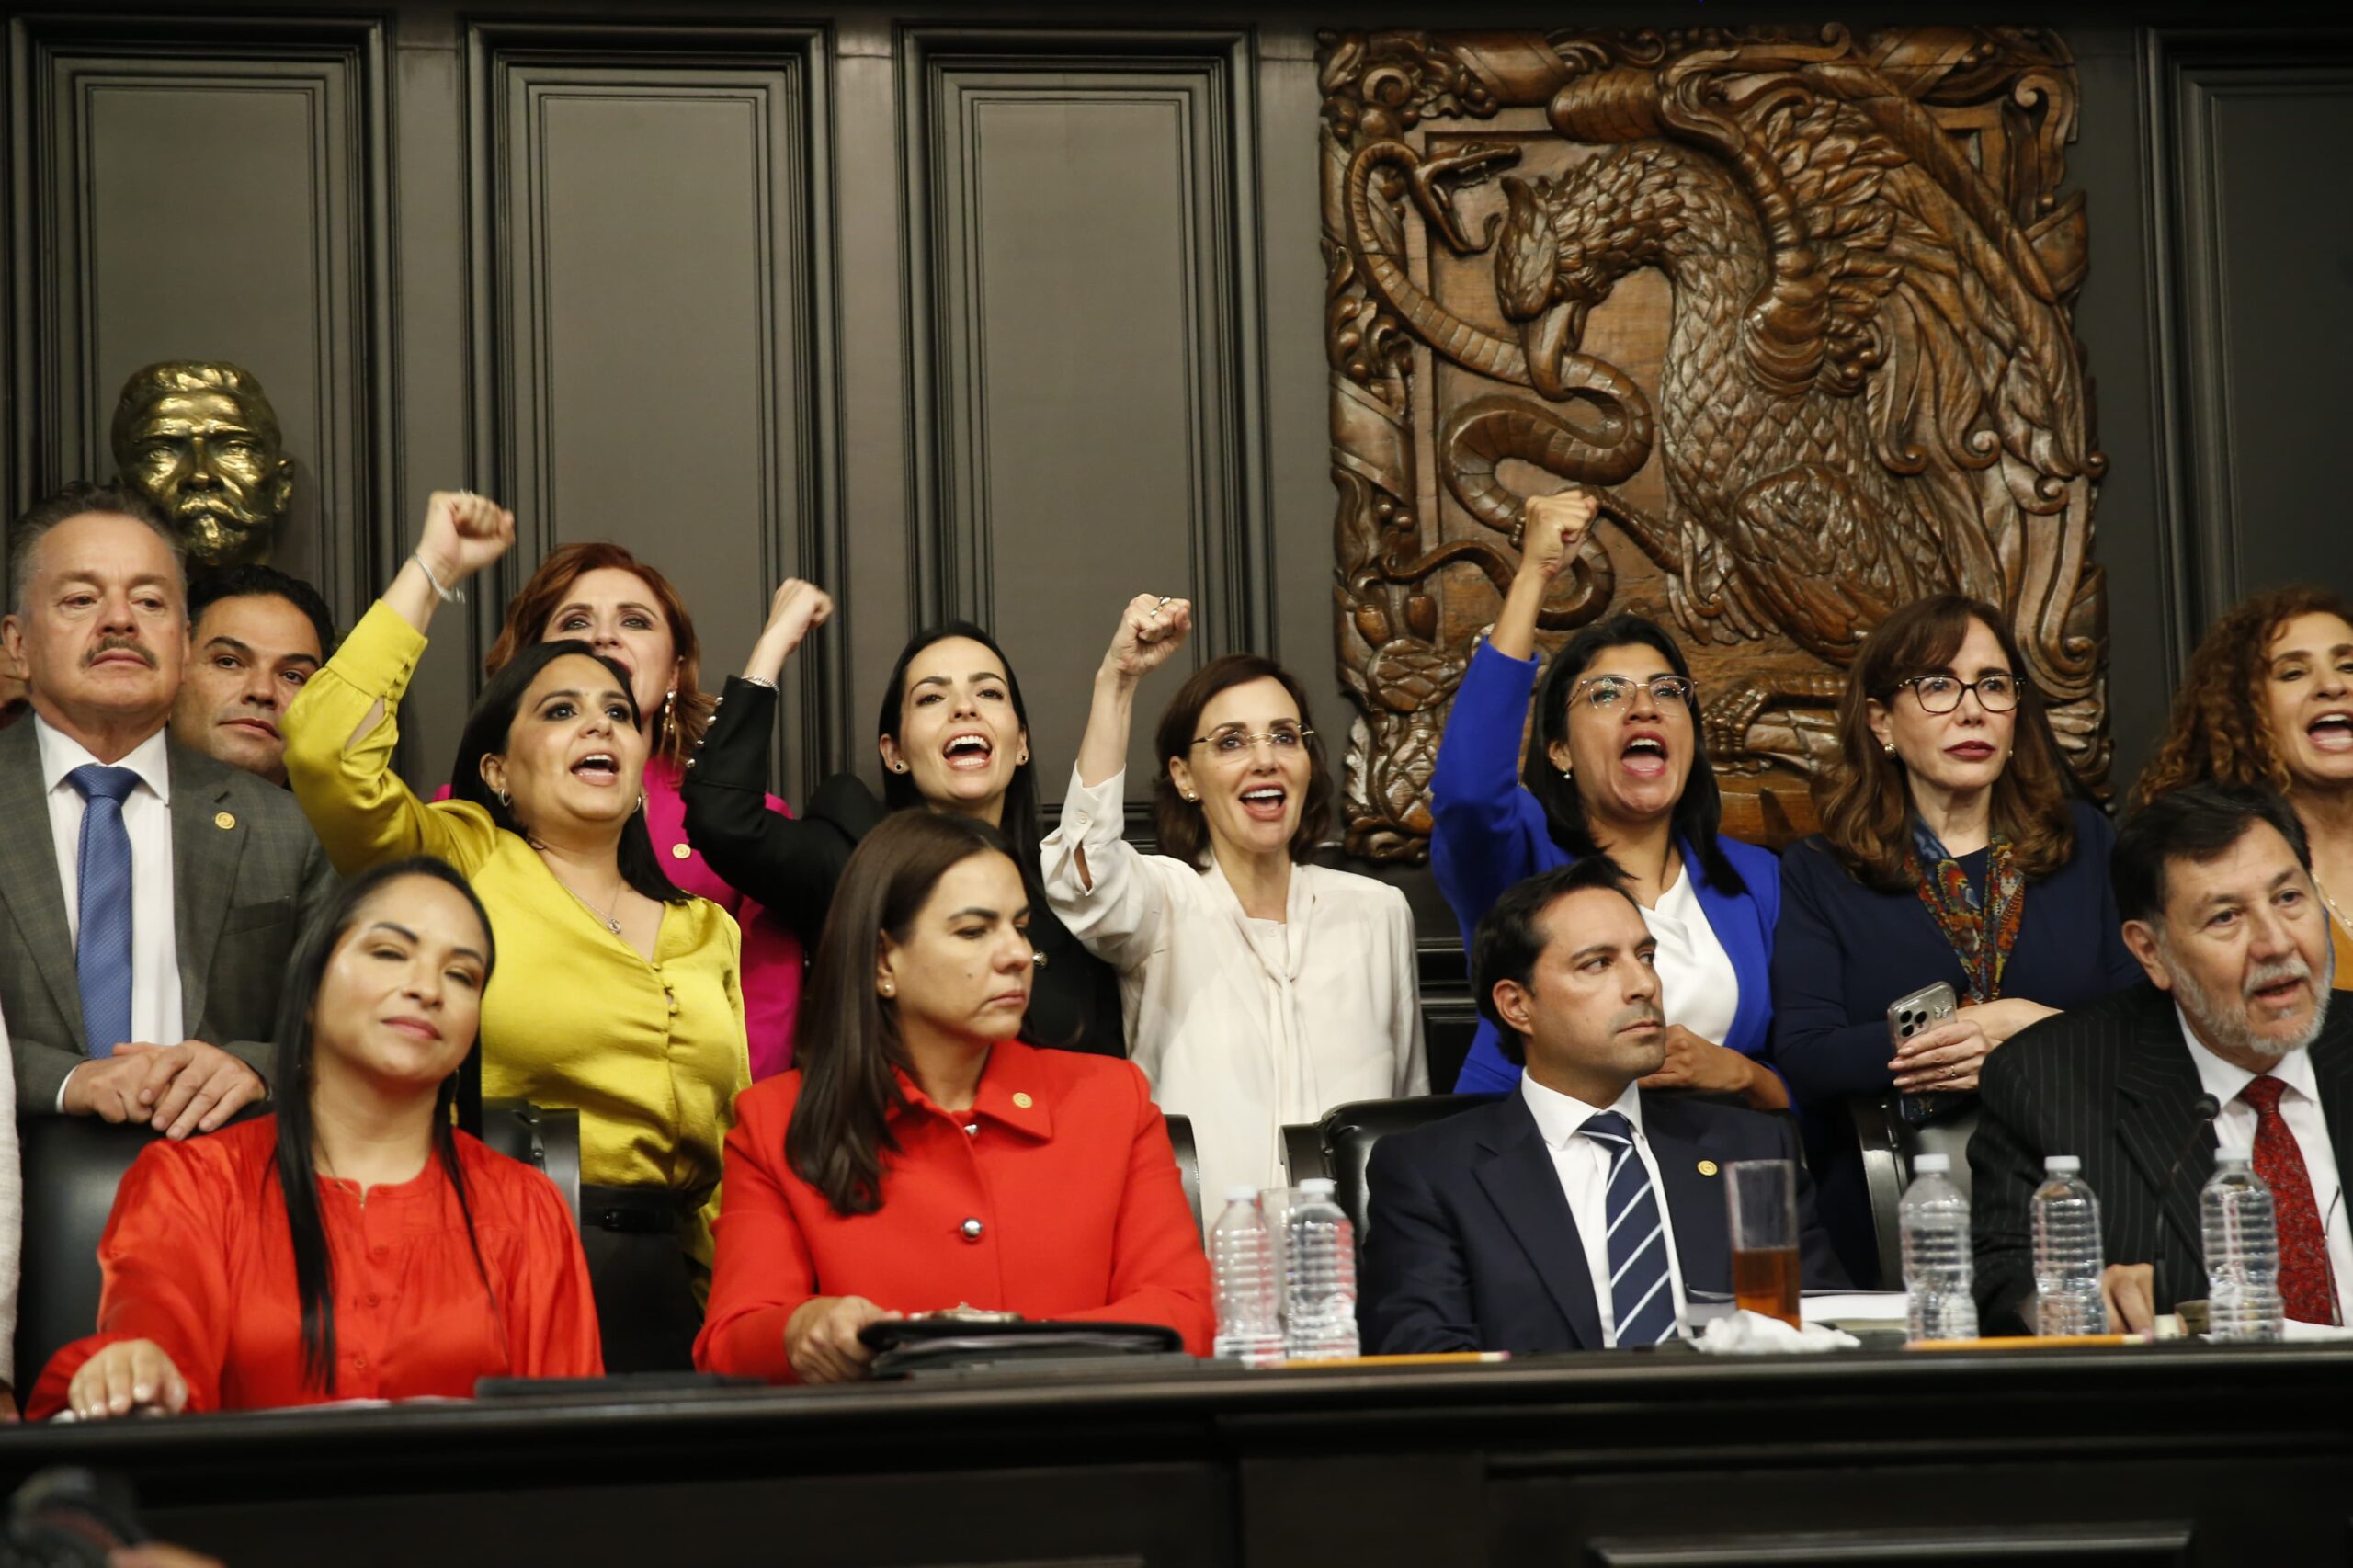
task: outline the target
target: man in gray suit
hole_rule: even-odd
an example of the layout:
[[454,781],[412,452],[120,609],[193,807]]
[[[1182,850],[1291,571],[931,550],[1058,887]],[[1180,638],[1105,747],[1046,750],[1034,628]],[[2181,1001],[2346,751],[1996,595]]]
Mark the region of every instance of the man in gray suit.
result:
[[1985,1333],[2030,1332],[2034,1302],[2030,1203],[2048,1155],[2075,1154],[2099,1201],[2108,1304],[2115,1327],[2141,1331],[2180,1301],[2205,1297],[2199,1202],[2218,1147],[2247,1151],[2276,1198],[2286,1315],[2309,1322],[2353,1321],[2353,1238],[2342,1209],[2339,1147],[2353,1153],[2353,1006],[2330,1007],[2333,949],[2302,825],[2287,803],[2268,790],[2203,782],[2159,795],[2123,824],[2110,863],[2124,940],[2147,972],[2148,983],[2029,1028],[1991,1055],[1980,1078],[1984,1116],[1970,1142],[1977,1299]]
[[13,610],[0,625],[0,639],[25,673],[34,720],[0,732],[0,997],[11,1042],[17,1106],[145,1123],[175,1138],[214,1129],[244,1106],[266,1097],[277,1004],[294,940],[334,887],[333,874],[301,812],[284,790],[171,740],[165,732],[188,653],[186,582],[176,538],[150,501],[130,489],[76,484],[36,505],[18,520],[9,543]]

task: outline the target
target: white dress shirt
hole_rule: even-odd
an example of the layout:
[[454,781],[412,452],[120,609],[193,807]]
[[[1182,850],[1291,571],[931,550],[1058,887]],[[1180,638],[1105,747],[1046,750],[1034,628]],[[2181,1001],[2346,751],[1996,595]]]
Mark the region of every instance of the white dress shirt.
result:
[[1582,1135],[1582,1128],[1594,1117],[1613,1110],[1625,1118],[1632,1129],[1633,1150],[1647,1173],[1660,1212],[1678,1335],[1687,1320],[1687,1305],[1672,1219],[1654,1156],[1644,1133],[1639,1088],[1631,1083],[1612,1105],[1598,1108],[1540,1085],[1532,1074],[1522,1074],[1520,1090],[1550,1153],[1585,1254],[1606,1346],[1616,1346],[1616,1327],[1608,1251],[1608,1192],[1614,1152],[1606,1143]]
[[1311,865],[1293,865],[1284,920],[1252,920],[1214,863],[1204,869],[1166,856],[1146,856],[1124,841],[1123,774],[1087,790],[1074,770],[1058,829],[1040,845],[1044,888],[1053,911],[1089,950],[1119,971],[1130,1056],[1145,1072],[1163,1111],[1190,1118],[1202,1191],[1220,1193],[1236,1183],[1261,1189],[1282,1184],[1280,1126],[1316,1121],[1336,1104],[1427,1093],[1411,911],[1399,890],[1370,878]]
[[[132,855],[132,987],[131,1021],[133,1040],[169,1046],[185,1040],[174,898],[175,890],[169,777],[165,732],[159,731],[115,764],[138,773],[141,781],[121,803],[121,817]],[[78,941],[78,865],[80,835],[86,801],[66,777],[75,768],[97,762],[83,746],[37,717],[33,717],[69,932]]]
[[[2353,1223],[2346,1213],[2339,1171],[2309,1053],[2300,1049],[2281,1056],[2268,1073],[2285,1085],[2279,1103],[2280,1118],[2299,1146],[2316,1205],[2321,1211],[2337,1306],[2337,1322],[2353,1324]],[[2237,1096],[2257,1074],[2222,1059],[2200,1041],[2185,1016],[2181,1017],[2181,1029],[2204,1088],[2222,1106],[2214,1124],[2219,1149],[2252,1152],[2259,1120],[2256,1108]]]
[[1697,897],[1694,874],[1688,864],[1681,864],[1675,882],[1661,895],[1655,907],[1642,911],[1655,942],[1654,965],[1661,985],[1661,1007],[1665,1019],[1709,1041],[1722,1044],[1731,1031],[1739,1003],[1739,980],[1732,961],[1714,932]]

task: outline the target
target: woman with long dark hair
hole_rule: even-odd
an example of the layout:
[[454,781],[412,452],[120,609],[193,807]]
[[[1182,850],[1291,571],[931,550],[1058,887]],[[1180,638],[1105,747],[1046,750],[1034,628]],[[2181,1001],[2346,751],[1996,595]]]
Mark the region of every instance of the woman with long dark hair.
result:
[[[1737,1095],[1760,1109],[1787,1108],[1790,1096],[1767,1062],[1774,1016],[1769,977],[1780,889],[1773,855],[1719,835],[1722,801],[1699,722],[1697,687],[1682,651],[1666,631],[1639,615],[1615,614],[1572,635],[1539,677],[1535,638],[1547,589],[1581,546],[1597,507],[1591,496],[1576,492],[1529,502],[1521,564],[1490,636],[1473,653],[1448,717],[1431,778],[1432,868],[1463,933],[1472,934],[1502,892],[1519,881],[1597,852],[1620,866],[1655,939],[1668,1040],[1666,1065],[1643,1085]],[[1455,1087],[1459,1092],[1504,1093],[1521,1076],[1502,1054],[1494,1023],[1483,1019]],[[1520,760],[1534,687],[1534,729]]]
[[699,1367],[785,1381],[835,1381],[861,1376],[870,1355],[858,1333],[875,1320],[960,1306],[1010,1311],[1033,1318],[1158,1323],[1178,1330],[1196,1355],[1207,1352],[1213,1329],[1209,1272],[1160,1113],[1137,1066],[1081,1053],[1034,1050],[1017,1040],[1036,972],[1027,885],[1000,831],[966,815],[906,810],[876,825],[852,854],[834,898],[801,1012],[795,1070],[745,1092],[729,1143],[710,1313],[696,1350]]
[[438,604],[512,545],[512,516],[477,495],[435,494],[418,551],[284,716],[289,778],[331,861],[346,875],[406,854],[433,853],[459,868],[483,899],[509,961],[508,975],[484,997],[483,1038],[486,1093],[581,1112],[584,1233],[609,1366],[615,1372],[685,1368],[700,1316],[695,1287],[710,1255],[707,1217],[733,1096],[749,1082],[737,926],[722,908],[677,889],[653,847],[640,790],[650,745],[626,668],[575,640],[523,646],[485,687],[461,734],[449,801],[420,802],[392,769],[398,702],[426,645],[425,631]]
[[713,868],[731,884],[795,924],[813,950],[850,855],[866,834],[891,813],[917,808],[979,820],[1004,832],[1030,886],[1035,911],[1029,937],[1045,960],[1021,1035],[1030,1044],[1117,1055],[1124,1050],[1117,977],[1073,937],[1047,907],[1038,883],[1039,806],[1026,709],[1011,662],[985,630],[961,619],[926,629],[904,644],[884,685],[875,732],[885,780],[881,801],[855,773],[837,774],[818,786],[797,820],[763,809],[780,675],[801,640],[832,616],[832,598],[813,585],[793,578],[777,589],[768,620],[741,675],[727,681],[710,729],[683,781],[687,832]]
[[1154,815],[1162,853],[1147,856],[1124,840],[1126,770],[1136,685],[1179,649],[1190,627],[1189,603],[1143,594],[1129,602],[1097,674],[1089,717],[1058,829],[1042,846],[1046,889],[1063,920],[1092,951],[1120,971],[1133,1058],[1146,1072],[1161,1106],[1192,1122],[1203,1192],[1281,1185],[1280,1127],[1318,1120],[1333,1105],[1427,1093],[1411,914],[1397,888],[1311,861],[1332,820],[1332,788],[1301,682],[1277,663],[1257,654],[1224,654],[1192,673],[1170,700],[1154,734]]
[[[1877,1259],[1860,1156],[1842,1101],[1851,1095],[1973,1093],[1985,1055],[2032,1023],[2141,981],[2143,971],[2124,944],[2108,869],[2114,834],[2103,812],[2080,796],[2013,636],[1994,607],[1948,594],[1913,602],[1882,619],[1860,647],[1837,712],[1838,754],[1813,785],[1823,833],[1785,850],[1774,980],[1777,1062],[1800,1103],[1824,1223],[1852,1278],[1878,1278],[1894,1261]],[[1891,1048],[1886,1019],[1890,1003],[1942,981],[1961,1003],[1954,1019]]]
[[[793,1019],[804,967],[802,941],[791,924],[727,883],[699,855],[687,835],[679,784],[717,706],[700,686],[700,640],[683,597],[665,574],[616,542],[596,540],[567,543],[550,552],[508,602],[504,623],[484,661],[484,676],[494,678],[520,652],[535,644],[569,640],[583,642],[630,674],[632,698],[649,731],[649,754],[641,783],[649,835],[667,878],[683,892],[711,901],[737,919],[742,933],[742,976],[751,1074],[756,1081],[790,1066]],[[790,809],[780,798],[763,794],[764,809],[789,816]]]
[[438,859],[416,858],[383,865],[344,886],[293,953],[277,1027],[276,1111],[202,1138],[151,1143],[121,1182],[98,1252],[104,1277],[97,1333],[57,1352],[32,1394],[35,1417],[69,1409],[85,1420],[156,1411],[244,1409],[359,1398],[468,1397],[481,1376],[569,1377],[601,1373],[597,1323],[578,1236],[563,1200],[546,1177],[454,1128],[452,1110],[496,956],[487,915],[461,877]]

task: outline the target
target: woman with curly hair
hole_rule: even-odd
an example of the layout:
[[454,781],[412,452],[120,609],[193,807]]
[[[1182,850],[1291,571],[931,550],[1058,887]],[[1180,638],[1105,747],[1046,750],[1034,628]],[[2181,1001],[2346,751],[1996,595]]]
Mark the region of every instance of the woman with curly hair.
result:
[[2315,879],[2327,909],[2338,982],[2353,972],[2353,606],[2330,590],[2306,585],[2271,590],[2245,600],[2216,621],[2193,654],[2187,681],[2176,698],[2169,732],[2134,787],[2137,803],[2185,784],[2209,780],[2268,788],[2287,798],[2307,831]]

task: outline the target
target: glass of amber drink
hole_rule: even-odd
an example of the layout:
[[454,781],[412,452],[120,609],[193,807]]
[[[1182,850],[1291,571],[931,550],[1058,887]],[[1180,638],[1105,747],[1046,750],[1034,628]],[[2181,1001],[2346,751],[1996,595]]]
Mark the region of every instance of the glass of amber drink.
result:
[[1737,1306],[1801,1327],[1801,1286],[1793,1162],[1784,1160],[1733,1162],[1725,1166],[1729,1202],[1734,1296]]

